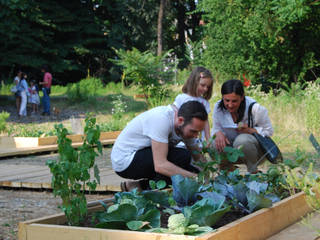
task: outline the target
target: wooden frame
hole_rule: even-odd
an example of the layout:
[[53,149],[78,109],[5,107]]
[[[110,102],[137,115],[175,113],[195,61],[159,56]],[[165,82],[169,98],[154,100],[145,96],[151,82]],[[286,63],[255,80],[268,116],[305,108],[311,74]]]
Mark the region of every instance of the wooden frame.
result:
[[[0,157],[5,157],[17,155],[23,155],[35,153],[40,152],[51,151],[55,151],[58,149],[57,144],[57,139],[56,135],[51,137],[39,137],[41,138],[33,137],[0,137]],[[114,131],[112,132],[101,132],[100,137],[101,144],[104,145],[113,144],[121,131]],[[67,137],[72,140],[72,146],[76,148],[82,145],[84,135],[68,135]]]
[[[191,236],[167,234],[138,232],[132,231],[116,230],[76,227],[57,225],[65,223],[65,219],[64,214],[60,214],[19,223],[18,240],[41,240],[43,239],[50,240],[60,239],[58,240],[81,239],[93,240],[100,239],[109,239],[126,240],[130,239],[141,240],[214,240],[257,240],[266,239],[299,220],[304,215],[312,211],[306,202],[305,198],[305,194],[301,192],[283,200],[275,204],[270,208],[262,209],[231,223],[219,228],[216,232],[205,234],[201,236]],[[88,211],[95,211],[101,207],[92,206]]]

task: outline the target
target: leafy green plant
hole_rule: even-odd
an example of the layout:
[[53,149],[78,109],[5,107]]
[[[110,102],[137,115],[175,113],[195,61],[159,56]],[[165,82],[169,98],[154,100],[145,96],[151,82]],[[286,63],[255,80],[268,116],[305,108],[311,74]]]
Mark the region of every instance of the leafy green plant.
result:
[[157,208],[160,204],[162,207],[169,206],[168,200],[169,194],[165,191],[147,191],[139,192],[135,189],[130,192],[120,192],[115,194],[115,199],[114,204],[108,207],[105,207],[106,211],[97,213],[96,217],[99,223],[95,227],[102,228],[129,229],[132,230],[144,230],[152,228],[156,228],[160,227],[160,210]]
[[115,60],[111,60],[117,65],[123,67],[123,73],[124,79],[127,79],[138,85],[145,97],[146,102],[150,105],[149,98],[149,92],[161,97],[163,94],[163,89],[162,83],[172,78],[173,70],[172,72],[173,67],[169,65],[169,63],[165,61],[168,56],[170,52],[165,53],[161,56],[154,56],[151,52],[147,51],[142,53],[134,47],[131,51],[126,51],[122,49],[116,51],[119,59]]
[[[58,144],[59,160],[48,160],[46,164],[48,165],[52,174],[52,185],[54,196],[61,196],[62,202],[61,207],[65,214],[69,225],[79,225],[87,215],[87,202],[85,196],[86,187],[89,187],[90,190],[94,190],[100,181],[99,170],[95,162],[95,158],[98,154],[95,149],[96,146],[99,153],[102,154],[102,146],[99,140],[100,134],[99,126],[96,125],[96,119],[88,115],[85,120],[86,124],[84,130],[85,135],[83,145],[77,150],[72,147],[72,141],[67,137],[68,131],[60,124],[55,126],[58,137]],[[90,169],[94,168],[94,177],[92,181],[91,179]]]
[[0,133],[7,131],[7,125],[6,121],[9,117],[11,115],[7,112],[3,111],[0,114]]
[[241,178],[237,182],[233,180],[235,175],[221,175],[216,179],[216,183],[214,187],[218,192],[226,196],[234,207],[235,208],[246,213],[250,213],[259,209],[267,207],[271,207],[273,202],[276,202],[280,200],[276,195],[267,191],[268,187],[268,183],[264,182],[259,182],[242,177],[237,173],[238,176],[237,179]]
[[197,196],[196,194],[200,192],[200,189],[201,185],[193,179],[181,176],[182,175],[175,175],[171,177],[172,183],[173,194],[173,198],[176,202],[178,206],[185,206],[189,205],[193,203],[197,200]]
[[86,78],[77,83],[68,84],[67,87],[67,94],[69,101],[73,102],[84,101],[88,100],[93,99],[96,97],[99,90],[103,89],[103,85],[100,79],[96,78]]
[[204,184],[206,183],[208,179],[212,179],[218,174],[219,168],[219,164],[224,160],[226,160],[232,163],[235,163],[238,159],[240,157],[244,156],[243,152],[239,149],[230,147],[229,146],[225,147],[223,152],[218,152],[214,147],[213,149],[212,144],[213,138],[208,141],[203,141],[202,147],[200,153],[205,156],[207,156],[210,160],[206,162],[197,162],[196,165],[200,167],[202,169],[198,175],[198,181]]
[[230,206],[225,205],[225,197],[219,194],[214,191],[207,191],[207,188],[193,180],[194,179],[184,177],[180,175],[176,175],[171,177],[172,181],[173,191],[173,198],[176,202],[180,210],[182,206],[182,211],[188,220],[188,223],[192,224],[196,224],[202,226],[210,226],[214,225],[216,221],[220,219],[224,214],[230,210]]
[[289,191],[293,194],[301,190],[306,194],[306,200],[308,204],[315,212],[309,214],[303,218],[302,223],[308,227],[316,232],[318,237],[320,236],[320,229],[314,226],[310,221],[314,214],[315,213],[320,213],[320,200],[319,196],[320,192],[320,178],[319,174],[313,170],[313,163],[310,163],[308,168],[305,172],[302,168],[296,168],[292,169],[288,168],[286,169],[287,177],[287,186]]
[[168,219],[168,228],[155,228],[148,231],[149,232],[167,233],[176,234],[195,235],[199,235],[213,231],[212,227],[204,226],[200,227],[199,225],[195,224],[190,224],[189,219],[184,216],[184,214],[180,213],[179,214],[175,214],[170,216]]

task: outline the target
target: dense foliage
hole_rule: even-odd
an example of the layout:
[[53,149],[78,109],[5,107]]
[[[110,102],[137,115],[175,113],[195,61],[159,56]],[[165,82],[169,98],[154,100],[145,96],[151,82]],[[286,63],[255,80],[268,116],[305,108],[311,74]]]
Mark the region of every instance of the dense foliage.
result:
[[[88,75],[103,78],[104,82],[120,80],[121,74],[119,69],[109,59],[117,58],[114,49],[130,49],[134,47],[142,51],[150,51],[156,54],[157,42],[157,22],[159,7],[159,1],[151,0],[124,1],[118,0],[88,0],[60,2],[49,0],[44,1],[2,0],[0,4],[0,66],[2,79],[12,78],[18,68],[30,73],[38,77],[39,69],[42,64],[47,64],[51,67],[54,74],[55,84],[60,83],[64,84],[77,81]],[[200,17],[200,13],[186,14],[196,8],[195,0],[187,1],[166,1],[164,12],[163,29],[163,51],[174,49],[179,59],[185,59],[186,32],[188,38],[195,40],[199,35],[197,30]],[[187,66],[187,61],[182,61],[183,66]]]
[[204,54],[206,61],[218,71],[226,75],[234,77],[247,76],[255,83],[263,83],[263,90],[269,87],[271,83],[277,84],[294,82],[308,80],[315,80],[319,75],[320,42],[318,40],[320,33],[320,9],[318,1],[308,0],[289,1],[291,0],[271,1],[265,0],[261,1],[233,0],[228,1],[210,0],[202,0],[198,10],[205,11],[204,17],[206,24],[206,31],[204,39],[206,47]]

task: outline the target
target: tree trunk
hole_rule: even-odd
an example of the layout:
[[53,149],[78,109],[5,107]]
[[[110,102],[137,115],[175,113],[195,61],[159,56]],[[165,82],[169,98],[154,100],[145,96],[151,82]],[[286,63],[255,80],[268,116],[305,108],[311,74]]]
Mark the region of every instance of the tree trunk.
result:
[[159,57],[162,53],[162,47],[163,49],[162,42],[162,35],[163,25],[162,27],[163,20],[164,10],[166,2],[166,0],[160,0],[160,4],[158,16],[157,34],[157,44],[158,42],[157,54]]

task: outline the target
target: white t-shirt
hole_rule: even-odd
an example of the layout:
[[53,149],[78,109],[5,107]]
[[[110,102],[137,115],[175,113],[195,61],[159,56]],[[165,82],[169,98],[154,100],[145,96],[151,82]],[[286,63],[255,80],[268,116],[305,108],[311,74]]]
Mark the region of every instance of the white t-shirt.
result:
[[[236,130],[238,125],[234,122],[230,113],[228,110],[223,110],[218,107],[221,101],[220,99],[215,105],[214,108],[212,118],[213,116],[213,122],[212,135],[215,135],[219,131],[223,132],[229,140],[233,141],[239,133]],[[252,108],[252,113],[253,125],[257,132],[263,136],[271,136],[273,133],[273,128],[271,122],[269,118],[267,109],[259,104],[260,103],[255,103]],[[240,121],[243,123],[248,124],[248,111],[249,105],[253,102],[257,102],[252,98],[245,96],[246,105],[245,112],[242,120]]]
[[[111,153],[112,166],[115,171],[120,172],[126,169],[132,161],[136,152],[141,149],[151,146],[151,140],[163,143],[167,143],[171,146],[175,146],[182,141],[181,137],[177,135],[174,129],[174,125],[175,111],[170,105],[168,106],[160,106],[147,111],[139,115],[129,122],[127,126],[121,132],[113,146]],[[195,139],[183,140],[189,146],[195,145]]]
[[185,93],[183,93],[178,95],[177,95],[174,102],[174,105],[179,109],[183,103],[190,101],[197,101],[203,104],[205,108],[207,113],[209,114],[211,112],[210,105],[208,101],[202,97],[194,97],[189,95]]

